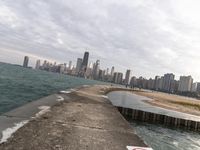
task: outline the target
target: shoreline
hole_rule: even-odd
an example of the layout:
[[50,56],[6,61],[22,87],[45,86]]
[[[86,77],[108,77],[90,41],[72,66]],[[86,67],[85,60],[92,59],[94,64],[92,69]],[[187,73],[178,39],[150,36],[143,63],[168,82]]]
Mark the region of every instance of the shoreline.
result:
[[118,87],[114,87],[116,88],[111,88],[106,91],[105,93],[108,94],[109,92],[118,91],[126,91],[137,95],[147,97],[145,98],[149,98],[152,100],[143,101],[153,106],[159,107],[161,108],[179,112],[197,116],[200,116],[200,100],[193,98],[177,95],[160,92],[154,91],[153,92],[151,91],[134,89],[124,88]]
[[192,98],[190,98],[183,96],[167,94],[167,93],[152,91],[154,92],[146,91],[139,91],[135,90],[137,91],[133,91],[134,94],[147,97],[148,98],[152,99],[153,100],[146,101],[144,102],[150,104],[150,105],[166,109],[179,112],[185,113],[197,116],[200,116],[200,100]]
[[[64,132],[65,136],[63,134],[60,140],[57,144],[64,139],[68,141],[59,145],[65,149],[77,149],[78,145],[84,149],[84,143],[78,143],[74,144],[77,139],[86,141],[88,149],[93,149],[94,144],[95,145],[100,147],[96,149],[108,148],[111,149],[125,149],[129,145],[142,146],[146,146],[142,140],[134,133],[132,128],[130,125],[122,116],[118,111],[105,96],[106,90],[110,88],[108,85],[94,85],[92,86],[87,86],[83,87],[76,91],[69,92],[62,92],[57,95],[62,95],[62,97],[57,97],[58,103],[52,105],[50,109],[46,107],[46,109],[42,109],[43,112],[37,117],[31,118],[29,122],[22,127],[17,130],[7,142],[0,144],[0,149],[12,149],[16,147],[23,149],[31,149],[29,145],[26,144],[27,140],[32,142],[32,145],[38,144],[42,138],[49,140],[52,138],[59,135],[58,133],[55,135],[49,135],[54,133],[60,131]],[[49,141],[47,145],[43,144],[36,149],[49,149],[48,144],[52,145],[55,149],[56,143],[52,143]],[[31,141],[31,137],[33,138],[35,132],[37,132],[38,140]],[[95,143],[90,143],[88,139],[92,140]],[[59,126],[65,126],[66,130]],[[11,117],[12,112],[7,116]],[[72,142],[71,138],[76,140]],[[46,138],[46,133],[48,133],[48,136]],[[71,136],[67,140],[66,137]],[[83,112],[80,115],[79,111]],[[71,130],[76,130],[72,133]],[[29,137],[25,140],[24,137]],[[82,109],[83,106],[86,109]],[[101,143],[99,146],[98,142]],[[119,148],[116,147],[117,144]],[[42,127],[46,127],[42,129]],[[103,141],[100,139],[104,139]],[[92,138],[97,137],[94,139]],[[114,143],[111,145],[109,144]]]

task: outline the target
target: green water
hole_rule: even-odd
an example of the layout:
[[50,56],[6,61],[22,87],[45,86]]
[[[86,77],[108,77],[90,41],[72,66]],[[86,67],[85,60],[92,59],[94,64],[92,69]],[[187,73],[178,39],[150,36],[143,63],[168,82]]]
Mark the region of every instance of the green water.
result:
[[40,98],[57,92],[61,90],[65,90],[71,88],[72,88],[83,85],[99,84],[103,84],[101,82],[74,77],[55,73],[52,73],[44,71],[25,68],[18,66],[9,64],[1,63],[0,64],[0,114],[4,113],[15,108],[23,105],[29,102],[36,100]]

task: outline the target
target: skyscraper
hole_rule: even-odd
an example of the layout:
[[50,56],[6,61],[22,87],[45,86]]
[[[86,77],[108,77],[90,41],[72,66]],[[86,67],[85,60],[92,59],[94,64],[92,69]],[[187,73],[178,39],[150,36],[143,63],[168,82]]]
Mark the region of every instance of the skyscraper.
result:
[[175,77],[175,75],[171,73],[168,73],[164,75],[163,84],[163,91],[168,92],[170,92],[171,83],[172,83]]
[[97,60],[95,64],[94,63],[93,73],[93,77],[94,79],[98,79],[99,77],[100,64],[100,60]]
[[157,90],[159,89],[159,81],[160,77],[159,76],[155,76],[154,83],[154,89]]
[[84,54],[83,61],[81,65],[81,69],[79,73],[80,78],[81,77],[85,77],[85,73],[87,68],[89,56],[89,52],[85,52]]
[[40,60],[37,60],[36,63],[35,69],[39,69],[40,67]]
[[123,73],[117,72],[115,72],[113,76],[113,82],[117,84],[122,84],[123,77]]
[[27,56],[24,57],[23,67],[27,68],[28,67],[29,57]]
[[80,71],[83,60],[82,58],[77,58],[76,69],[76,73],[77,75]]
[[113,78],[114,72],[114,65],[111,70],[111,75]]
[[87,67],[88,63],[89,56],[89,52],[85,52],[84,55],[82,65],[82,67]]
[[178,91],[181,92],[190,92],[192,87],[193,79],[191,76],[182,76],[181,75],[180,80],[178,88]]
[[72,61],[69,61],[68,70],[71,70],[72,68]]
[[131,70],[127,70],[126,73],[125,80],[124,84],[125,82],[125,85],[128,85],[130,80]]

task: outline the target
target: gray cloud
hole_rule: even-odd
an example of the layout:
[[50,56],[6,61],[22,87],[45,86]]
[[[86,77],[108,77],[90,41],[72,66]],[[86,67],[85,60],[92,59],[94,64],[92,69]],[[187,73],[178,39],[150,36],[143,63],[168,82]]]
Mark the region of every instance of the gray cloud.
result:
[[137,76],[142,75],[149,77],[159,74],[160,75],[167,72],[173,72],[178,75],[185,74],[192,74],[196,79],[200,80],[200,74],[198,70],[200,63],[199,59],[200,53],[198,53],[200,46],[200,16],[198,16],[199,11],[197,6],[199,2],[192,0],[189,4],[187,0],[168,0],[164,1],[152,0],[147,1],[143,0],[121,0],[117,1],[113,0],[74,0],[33,0],[35,1],[19,0],[17,3],[10,0],[0,1],[0,61],[5,61],[13,63],[21,63],[24,55],[30,55],[32,58],[32,66],[37,58],[48,59],[53,61],[64,62],[71,60],[75,61],[77,57],[81,57],[86,48],[90,50],[91,56],[91,61],[95,61],[95,59],[100,59],[103,68],[115,65],[119,71],[124,71],[128,68],[133,69],[133,74]]

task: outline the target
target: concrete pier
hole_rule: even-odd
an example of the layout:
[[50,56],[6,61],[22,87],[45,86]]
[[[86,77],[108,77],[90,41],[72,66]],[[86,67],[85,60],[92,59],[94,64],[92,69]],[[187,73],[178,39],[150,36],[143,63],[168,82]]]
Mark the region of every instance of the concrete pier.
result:
[[146,144],[135,134],[133,129],[116,108],[110,102],[103,94],[108,87],[104,86],[94,86],[83,88],[71,93],[67,94],[57,94],[65,99],[54,106],[46,113],[29,121],[26,125],[21,128],[16,132],[13,135],[8,141],[0,145],[0,150],[69,150],[125,150],[127,145],[138,146],[146,146]]
[[123,116],[129,120],[133,120],[145,122],[149,123],[165,125],[166,126],[176,128],[180,128],[188,130],[196,131],[200,131],[200,122],[192,120],[189,120],[181,118],[177,118],[160,114],[153,113],[149,112],[147,112],[140,110],[133,109],[120,107],[117,107],[119,111]]
[[140,96],[125,90],[126,89],[115,88],[113,91],[115,92],[111,92],[113,90],[109,89],[111,93],[107,93],[109,97],[112,102],[123,116],[130,121],[131,120],[139,121],[144,122],[163,125],[168,127],[185,129],[186,130],[190,130],[199,132],[200,130],[200,117],[196,115],[193,115],[176,111],[168,109],[161,108],[156,106],[154,106],[148,103],[145,103],[145,101],[150,100],[152,100],[143,96]]

